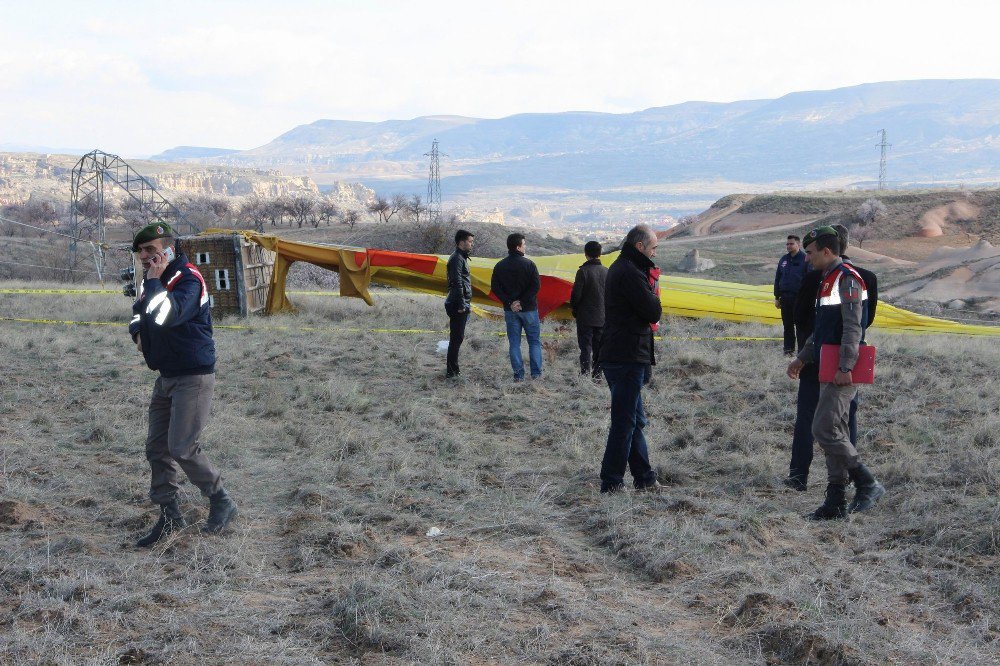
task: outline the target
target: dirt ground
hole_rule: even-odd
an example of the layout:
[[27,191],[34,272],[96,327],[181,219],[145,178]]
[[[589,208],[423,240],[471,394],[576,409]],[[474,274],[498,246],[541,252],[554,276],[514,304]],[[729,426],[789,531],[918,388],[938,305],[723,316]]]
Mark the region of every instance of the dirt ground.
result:
[[[35,325],[0,320],[0,662],[63,664],[995,664],[1000,650],[1000,508],[996,490],[1000,481],[1000,350],[993,339],[872,334],[879,351],[878,382],[863,390],[860,449],[889,491],[872,513],[834,524],[810,524],[801,517],[821,501],[824,473],[818,450],[808,493],[784,490],[793,420],[795,384],[786,378],[779,343],[683,339],[733,335],[774,336],[772,327],[671,319],[652,385],[646,390],[651,457],[666,488],[660,495],[600,496],[596,478],[608,424],[608,390],[578,376],[573,332],[545,323],[545,375],[541,382],[513,384],[499,323],[474,319],[462,351],[463,383],[447,382],[435,346],[446,335],[357,332],[356,328],[445,328],[440,299],[378,291],[374,309],[349,299],[301,297],[299,315],[222,322],[216,333],[219,358],[214,417],[202,440],[242,510],[232,530],[216,538],[199,535],[206,502],[187,484],[182,503],[194,527],[147,552],[130,545],[153,521],[143,449],[145,409],[155,374],[144,367],[121,326]],[[125,323],[129,306],[123,296],[0,295],[0,316]]]

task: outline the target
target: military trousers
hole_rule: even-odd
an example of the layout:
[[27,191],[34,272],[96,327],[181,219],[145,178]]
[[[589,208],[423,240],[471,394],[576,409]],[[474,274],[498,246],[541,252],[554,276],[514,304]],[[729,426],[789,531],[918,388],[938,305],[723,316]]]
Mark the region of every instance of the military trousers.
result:
[[222,477],[201,449],[200,437],[210,415],[215,379],[214,374],[192,375],[171,378],[159,377],[155,383],[149,408],[149,420],[146,444],[146,456],[151,468],[150,500],[158,504],[165,504],[174,500],[179,489],[178,473],[181,469],[206,498],[222,488]]
[[848,470],[855,468],[860,464],[858,452],[851,441],[849,421],[852,401],[858,393],[857,385],[838,386],[833,383],[825,382],[820,384],[819,397],[812,425],[813,436],[825,454],[829,483],[846,484],[849,480]]

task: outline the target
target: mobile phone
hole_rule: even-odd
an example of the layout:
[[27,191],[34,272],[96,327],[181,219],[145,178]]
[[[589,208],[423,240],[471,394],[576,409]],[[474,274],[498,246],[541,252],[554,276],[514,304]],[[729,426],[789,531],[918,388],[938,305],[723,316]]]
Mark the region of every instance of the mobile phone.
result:
[[163,251],[168,263],[174,260],[176,255],[172,246],[167,246]]

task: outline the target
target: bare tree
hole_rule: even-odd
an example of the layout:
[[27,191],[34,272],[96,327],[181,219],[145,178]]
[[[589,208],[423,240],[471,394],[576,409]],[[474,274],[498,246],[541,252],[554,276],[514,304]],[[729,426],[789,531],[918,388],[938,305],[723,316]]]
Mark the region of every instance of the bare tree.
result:
[[328,227],[332,219],[337,218],[340,214],[340,207],[329,197],[324,197],[318,202],[316,210],[316,227],[320,221],[324,221]]
[[396,214],[406,210],[408,202],[406,196],[402,194],[394,194],[389,203],[389,210],[385,217],[385,221],[387,222]]
[[855,215],[860,225],[867,226],[885,217],[888,211],[884,203],[877,199],[873,198],[869,198],[859,206]]
[[352,230],[360,218],[359,212],[355,210],[345,210],[340,216],[342,223],[348,226]]
[[224,226],[231,226],[231,221],[232,206],[227,198],[213,195],[194,195],[177,202],[179,208],[187,218],[197,226],[204,228],[208,228]]
[[429,216],[416,225],[417,232],[416,239],[418,252],[435,253],[441,253],[449,251],[453,248],[452,244],[454,235],[460,220],[456,214],[451,214],[446,217],[433,219]]
[[[7,218],[26,224],[44,229],[58,227],[61,215],[54,205],[48,201],[41,201],[33,199],[23,204],[8,204],[0,208],[0,214]],[[6,225],[8,235],[20,235],[14,232],[23,232],[28,231],[24,226],[17,230],[14,225]]]
[[221,196],[208,196],[205,201],[205,206],[216,218],[220,223],[228,220],[233,212],[233,207],[229,198]]
[[238,214],[241,219],[246,222],[252,224],[254,230],[258,232],[263,232],[264,228],[264,223],[269,219],[268,212],[268,202],[256,194],[252,194],[241,203]]
[[[119,209],[118,214],[124,222],[132,235],[143,227],[152,223],[158,218],[147,209],[143,208],[141,202],[135,199],[128,197],[123,200]],[[109,213],[107,203],[105,205],[105,219],[112,217]]]
[[312,220],[315,214],[317,206],[316,201],[312,196],[304,193],[300,193],[286,198],[286,206],[289,214],[296,223],[298,228],[302,228],[303,224]]
[[418,193],[411,196],[406,205],[406,212],[413,217],[414,222],[419,224],[421,220],[421,216],[429,210],[427,206],[423,202],[422,198]]
[[379,222],[384,222],[387,220],[386,216],[391,206],[383,196],[376,196],[366,207],[367,212],[376,216]]
[[849,241],[857,245],[859,248],[862,247],[863,242],[873,236],[874,228],[871,226],[867,226],[859,224],[856,224],[849,228]]
[[266,216],[272,226],[281,226],[284,221],[284,217],[288,212],[288,208],[285,197],[278,197],[267,202],[265,206]]

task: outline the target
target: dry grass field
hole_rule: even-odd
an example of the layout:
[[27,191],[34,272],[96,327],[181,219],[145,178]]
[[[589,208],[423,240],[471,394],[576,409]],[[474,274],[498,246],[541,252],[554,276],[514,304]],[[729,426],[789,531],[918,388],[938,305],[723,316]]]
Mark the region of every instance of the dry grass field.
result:
[[[225,322],[249,328],[216,330],[219,361],[214,415],[203,442],[242,509],[233,529],[218,537],[202,537],[197,526],[146,552],[130,544],[154,520],[143,453],[145,410],[153,380],[121,327],[46,326],[0,322],[0,662],[14,664],[826,664],[995,664],[1000,653],[1000,378],[997,340],[872,334],[881,356],[878,383],[863,391],[861,448],[890,491],[874,511],[846,522],[813,525],[800,517],[821,501],[823,468],[818,454],[809,493],[786,491],[779,482],[787,470],[795,397],[777,342],[665,341],[647,398],[651,458],[666,488],[660,495],[599,496],[596,477],[608,423],[608,389],[578,377],[573,333],[546,321],[544,381],[513,385],[498,322],[472,320],[462,358],[465,382],[447,383],[434,345],[446,335],[355,332],[349,328],[445,328],[441,300],[379,291],[375,308],[340,298],[301,297],[298,315]],[[0,296],[0,316],[126,322],[128,304],[122,296]],[[775,335],[775,328],[671,319],[665,330],[670,336]],[[186,484],[183,502],[189,519],[204,520],[206,503]]]

